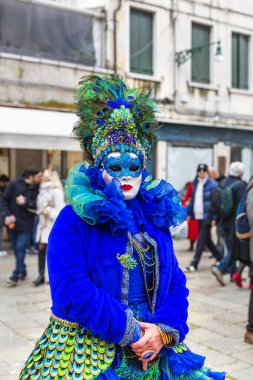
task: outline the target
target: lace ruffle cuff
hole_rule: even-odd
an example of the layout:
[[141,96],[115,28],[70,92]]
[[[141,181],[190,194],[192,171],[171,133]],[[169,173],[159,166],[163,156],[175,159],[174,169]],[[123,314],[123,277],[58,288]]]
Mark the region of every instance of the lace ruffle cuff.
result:
[[122,339],[120,340],[119,345],[123,347],[130,344],[135,342],[139,340],[140,339],[142,330],[139,324],[134,317],[134,316],[131,310],[129,309],[126,310],[127,320],[125,332]]

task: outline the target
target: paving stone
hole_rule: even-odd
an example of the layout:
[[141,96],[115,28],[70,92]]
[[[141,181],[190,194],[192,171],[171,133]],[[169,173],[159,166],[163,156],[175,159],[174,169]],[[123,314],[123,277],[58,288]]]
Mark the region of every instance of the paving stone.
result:
[[[247,322],[247,317],[243,311],[241,315],[238,310],[238,313],[229,313],[225,310],[220,310],[215,313],[216,319],[222,321],[226,320],[228,322],[233,323],[237,325],[238,324],[245,326]],[[245,308],[242,309],[245,310]]]
[[14,351],[22,346],[28,345],[27,344],[27,339],[24,338],[16,335],[17,336],[12,335],[14,336],[3,336],[0,340],[0,350],[1,356],[5,361],[5,351],[13,349]]
[[37,327],[33,328],[23,329],[19,332],[21,336],[22,336],[28,340],[29,340],[35,343],[38,339],[43,333],[45,329],[44,327]]
[[234,371],[233,376],[236,380],[253,380],[253,371],[252,366],[251,366],[246,369],[241,369],[237,371]]
[[39,323],[37,321],[33,320],[28,317],[24,319],[24,317],[26,316],[22,315],[22,318],[14,321],[13,320],[9,321],[8,320],[4,321],[4,324],[11,329],[16,332],[18,332],[23,329],[37,327],[39,326]]
[[225,337],[232,337],[230,336],[237,337],[243,337],[244,333],[244,329],[240,326],[224,321],[225,320],[222,321],[214,319],[211,319],[207,320],[203,320],[198,323],[202,327],[217,333]]
[[[251,365],[253,364],[253,354],[252,350],[249,345],[250,344],[244,343],[244,346],[245,350],[233,352],[232,355],[235,358]],[[253,369],[252,370],[253,372]]]
[[[217,347],[217,350],[228,355],[245,349],[245,343],[241,337],[240,338],[232,337],[220,337],[221,338],[208,341],[206,344],[209,347]],[[253,359],[253,354],[252,357]]]
[[201,328],[195,328],[197,329],[190,330],[189,337],[190,341],[203,342],[205,342],[206,345],[208,341],[216,339],[220,339],[221,337],[219,334],[209,330]]
[[15,371],[15,374],[18,370],[20,373],[20,370],[25,362],[32,351],[34,347],[34,342],[27,342],[23,345],[21,345],[17,348],[19,349],[15,349],[15,345],[12,349],[6,349],[6,350],[3,355],[4,361],[9,364],[9,366],[10,370]]
[[0,323],[0,340],[1,338],[1,337],[6,336],[10,336],[14,335],[14,332],[9,328],[2,323]]

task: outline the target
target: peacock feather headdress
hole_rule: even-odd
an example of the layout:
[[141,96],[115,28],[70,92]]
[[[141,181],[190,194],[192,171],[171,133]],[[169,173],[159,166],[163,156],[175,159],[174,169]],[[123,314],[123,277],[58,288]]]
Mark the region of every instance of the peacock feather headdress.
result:
[[96,167],[100,167],[103,158],[113,151],[128,152],[132,152],[138,155],[141,159],[144,166],[156,136],[152,133],[158,126],[155,116],[155,105],[150,96],[150,92],[144,93],[140,89],[128,87],[123,81],[123,79],[117,76],[92,76],[83,79],[80,84],[77,94],[77,101],[79,121],[74,127],[73,132],[74,136],[81,141],[81,147],[93,155]]

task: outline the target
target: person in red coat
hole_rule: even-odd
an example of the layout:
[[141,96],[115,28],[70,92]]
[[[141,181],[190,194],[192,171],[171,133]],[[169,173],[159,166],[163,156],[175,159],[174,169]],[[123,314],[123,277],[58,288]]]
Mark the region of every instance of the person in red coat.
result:
[[[187,239],[190,240],[190,245],[188,249],[188,251],[193,251],[194,247],[194,243],[198,240],[198,233],[199,229],[198,227],[198,223],[196,219],[192,219],[188,218],[188,234]],[[187,206],[190,202],[191,197],[193,189],[193,182],[188,182],[187,184],[186,191],[185,195],[182,201],[182,205],[185,206]]]

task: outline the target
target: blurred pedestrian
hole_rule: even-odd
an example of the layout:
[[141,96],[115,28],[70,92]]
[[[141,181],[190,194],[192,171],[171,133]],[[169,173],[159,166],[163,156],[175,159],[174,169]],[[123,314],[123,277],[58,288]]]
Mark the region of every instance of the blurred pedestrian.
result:
[[253,344],[253,177],[252,177],[247,187],[248,192],[247,201],[247,215],[249,223],[251,229],[250,244],[250,271],[249,269],[250,281],[249,288],[251,289],[251,293],[250,297],[248,313],[248,323],[246,327],[246,332],[244,338],[245,343]]
[[237,250],[236,259],[239,260],[239,267],[237,271],[233,276],[235,283],[238,287],[242,287],[242,274],[246,266],[250,267],[249,274],[250,279],[249,288],[253,288],[253,275],[252,270],[253,262],[251,258],[250,251],[250,238],[252,233],[253,219],[253,192],[250,191],[253,187],[253,179],[251,179],[238,204],[236,209],[235,220],[235,226],[236,244]]
[[38,286],[44,283],[45,279],[44,277],[45,273],[46,252],[47,248],[49,234],[53,225],[54,221],[58,215],[61,209],[65,206],[64,197],[63,187],[56,171],[45,170],[43,173],[42,179],[37,200],[37,214],[39,217],[39,221],[37,227],[36,237],[36,241],[38,244],[38,266],[39,274],[37,278],[34,282],[34,286]]
[[[250,260],[249,271],[250,283],[249,285],[250,289],[253,289],[253,177],[252,177],[247,187],[247,191],[248,191],[246,208],[247,212],[248,222],[249,222],[251,235],[250,236]],[[253,305],[252,307],[252,314],[253,312]],[[252,325],[253,327],[253,323],[252,321]]]
[[232,197],[233,201],[231,213],[227,216],[221,218],[220,224],[223,238],[225,251],[225,255],[219,264],[215,265],[211,270],[217,281],[223,286],[225,286],[225,283],[223,277],[224,274],[229,273],[232,279],[237,270],[236,265],[236,251],[243,250],[244,248],[235,237],[235,213],[238,203],[246,188],[246,183],[241,180],[244,170],[243,163],[238,161],[230,163],[230,165],[228,178],[224,181],[224,186],[230,188],[232,193]]
[[6,252],[3,248],[3,236],[4,220],[2,206],[2,199],[3,193],[9,182],[9,177],[5,176],[7,175],[2,174],[1,176],[0,174],[0,257],[8,255],[7,254],[7,250]]
[[189,218],[198,220],[199,230],[199,235],[196,248],[194,257],[190,264],[186,268],[186,272],[193,272],[197,270],[201,257],[206,246],[217,260],[220,260],[221,256],[219,252],[211,239],[211,226],[215,221],[211,211],[211,198],[212,192],[216,189],[217,185],[216,181],[210,178],[208,174],[208,166],[202,163],[198,165],[197,170],[197,176],[194,182],[193,191],[190,204],[188,208],[189,214]]
[[[223,183],[225,183],[226,176],[217,169],[216,167],[212,166],[213,167],[209,167],[208,172],[210,177],[215,180],[218,184],[218,186],[223,186]],[[216,215],[216,228],[217,242],[216,247],[219,251],[222,256],[224,255],[224,247],[222,243],[222,237],[221,239],[222,233],[222,232],[220,224],[220,220],[219,215]]]
[[2,205],[3,203],[3,211],[5,218],[5,224],[8,228],[8,232],[15,255],[16,262],[16,266],[10,278],[7,279],[7,283],[13,286],[17,285],[19,280],[23,280],[26,278],[27,274],[25,262],[25,250],[30,244],[36,210],[36,201],[42,176],[41,170],[37,168],[31,167],[26,169],[23,175],[16,180],[12,181],[11,182],[4,191]]
[[210,177],[211,178],[215,180],[218,184],[220,183],[226,178],[224,174],[220,172],[213,166],[208,168],[208,173]]
[[[193,219],[189,218],[187,222],[188,222],[188,233],[187,238],[190,242],[190,244],[188,250],[189,252],[193,251],[194,247],[194,243],[198,240],[198,221],[195,219]],[[193,190],[193,182],[188,182],[186,185],[186,191],[184,197],[182,201],[182,205],[184,206],[188,206],[190,203],[191,198]]]

